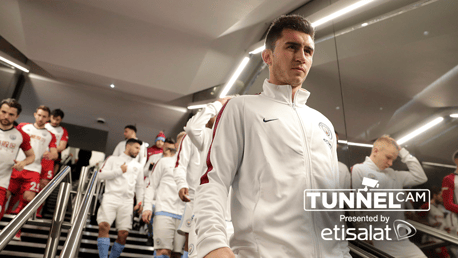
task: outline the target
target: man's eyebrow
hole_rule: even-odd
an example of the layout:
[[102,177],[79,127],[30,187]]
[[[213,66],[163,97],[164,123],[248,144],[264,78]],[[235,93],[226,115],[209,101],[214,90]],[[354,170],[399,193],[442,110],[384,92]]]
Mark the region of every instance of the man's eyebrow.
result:
[[[302,44],[295,42],[287,42],[284,44],[288,45],[292,45],[297,47],[301,47],[302,45]],[[313,51],[314,51],[314,48],[309,46],[305,46],[305,48],[310,50]]]

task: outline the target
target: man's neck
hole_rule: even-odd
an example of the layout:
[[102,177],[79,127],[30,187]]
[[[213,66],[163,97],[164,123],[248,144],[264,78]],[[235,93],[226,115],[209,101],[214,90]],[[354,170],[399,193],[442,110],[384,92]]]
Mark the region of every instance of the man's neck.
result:
[[0,124],[0,129],[5,130],[3,131],[10,130],[13,126],[13,124],[12,124],[8,126],[4,126]]
[[40,127],[39,127],[37,123],[34,123],[34,126],[38,129],[42,129],[46,127],[44,125]]

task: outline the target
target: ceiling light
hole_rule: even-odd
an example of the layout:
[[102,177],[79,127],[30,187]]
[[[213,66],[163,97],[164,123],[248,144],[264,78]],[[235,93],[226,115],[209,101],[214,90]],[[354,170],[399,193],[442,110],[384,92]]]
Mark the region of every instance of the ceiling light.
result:
[[0,60],[10,65],[27,73],[29,73],[29,70],[20,65],[13,62],[1,56],[0,55]]
[[397,140],[397,143],[400,145],[408,141],[424,132],[443,121],[444,119],[443,117],[439,117],[437,118],[423,126],[417,129],[411,133],[401,138],[402,139]]
[[358,2],[342,9],[327,16],[317,21],[312,23],[312,26],[315,27],[319,26],[325,23],[341,16],[352,11],[365,5],[373,1],[374,0],[362,0]]
[[361,24],[362,27],[364,27],[368,25],[367,21],[366,23]]
[[353,142],[349,142],[346,140],[338,140],[338,143],[343,144],[351,145],[352,146],[367,147],[371,148],[374,146],[370,144],[359,143]]
[[220,93],[220,98],[224,98],[231,88],[235,82],[238,77],[241,73],[248,63],[250,59],[249,57],[244,57],[244,58],[231,78],[224,88],[221,94]]
[[264,45],[260,47],[248,53],[251,54],[257,54],[265,50],[265,46]]
[[352,142],[348,142],[348,145],[353,146],[366,147],[371,148],[374,146],[371,144],[358,143]]
[[115,85],[113,84],[110,85],[111,88],[115,88]]
[[450,117],[454,118],[458,118],[458,113],[454,114],[450,114]]
[[427,165],[441,167],[456,169],[456,166],[444,164],[429,162],[422,162],[423,165]]
[[186,107],[191,110],[194,109],[198,109],[202,108],[206,106],[206,104],[202,104],[198,105],[193,105]]

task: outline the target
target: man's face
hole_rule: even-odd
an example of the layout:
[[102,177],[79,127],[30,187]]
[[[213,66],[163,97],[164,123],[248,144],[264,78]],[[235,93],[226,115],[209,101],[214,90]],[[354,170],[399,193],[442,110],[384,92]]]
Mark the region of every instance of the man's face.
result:
[[136,158],[140,151],[141,145],[137,143],[132,143],[134,144],[127,144],[126,148],[128,153],[127,153],[130,157],[135,158]]
[[437,204],[442,204],[443,202],[442,191],[442,189],[440,193],[436,195],[435,193],[434,198]]
[[398,150],[394,145],[390,144],[383,147],[384,148],[375,147],[375,153],[374,158],[375,158],[374,162],[377,166],[379,169],[383,170],[392,166],[395,159],[396,161],[398,154]]
[[12,125],[13,123],[19,116],[17,113],[17,109],[6,104],[3,104],[0,108],[0,123],[1,123],[3,127],[8,127]]
[[50,122],[53,127],[55,127],[59,126],[62,120],[62,117],[60,116],[55,116],[51,115],[51,117]]
[[49,114],[48,112],[41,109],[38,109],[36,113],[34,113],[35,121],[37,126],[40,128],[44,127],[44,126],[49,120]]
[[161,149],[162,149],[164,145],[164,141],[160,140],[156,141],[155,145],[156,143],[156,147],[160,148]]
[[305,33],[288,29],[282,31],[282,36],[276,41],[274,51],[267,49],[263,52],[263,59],[269,66],[269,82],[278,85],[290,85],[294,87],[302,85],[312,65],[312,62],[314,50],[314,42],[310,35]]
[[124,132],[125,139],[129,139],[134,138],[135,131],[131,129],[127,128],[126,129],[125,127]]
[[171,150],[174,149],[176,149],[174,144],[168,143],[164,143],[163,148],[163,155],[167,157],[173,156],[172,155]]

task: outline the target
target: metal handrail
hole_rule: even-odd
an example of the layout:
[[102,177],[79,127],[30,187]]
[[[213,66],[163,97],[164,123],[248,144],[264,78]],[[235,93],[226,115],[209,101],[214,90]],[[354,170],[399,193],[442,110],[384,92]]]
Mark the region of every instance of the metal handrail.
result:
[[442,240],[453,244],[458,245],[458,237],[451,235],[446,232],[442,230],[437,229],[423,224],[412,220],[407,220],[407,222],[408,222],[414,226],[417,230],[421,232],[429,235]]
[[70,171],[70,167],[66,165],[59,173],[37,194],[33,200],[29,202],[13,220],[1,231],[0,236],[0,252],[8,245],[9,241],[13,238],[16,233],[27,221],[36,211],[38,208],[54,190],[66,177]]
[[95,170],[92,177],[90,181],[80,209],[78,210],[78,214],[68,234],[62,250],[59,257],[71,258],[76,257],[79,251],[80,242],[82,235],[82,230],[86,225],[88,212],[91,206],[92,198],[96,188],[97,180],[99,171]]
[[80,205],[82,197],[82,193],[84,188],[85,182],[88,172],[89,168],[87,167],[82,167],[78,184],[78,186],[75,199],[74,207],[74,211],[71,217],[71,224],[73,224],[79,212]]
[[64,221],[65,217],[65,213],[67,209],[68,201],[70,196],[71,184],[69,183],[63,183],[60,187],[55,210],[53,217],[53,222],[51,226],[47,242],[45,249],[44,258],[55,258],[56,254],[58,248],[62,225]]

